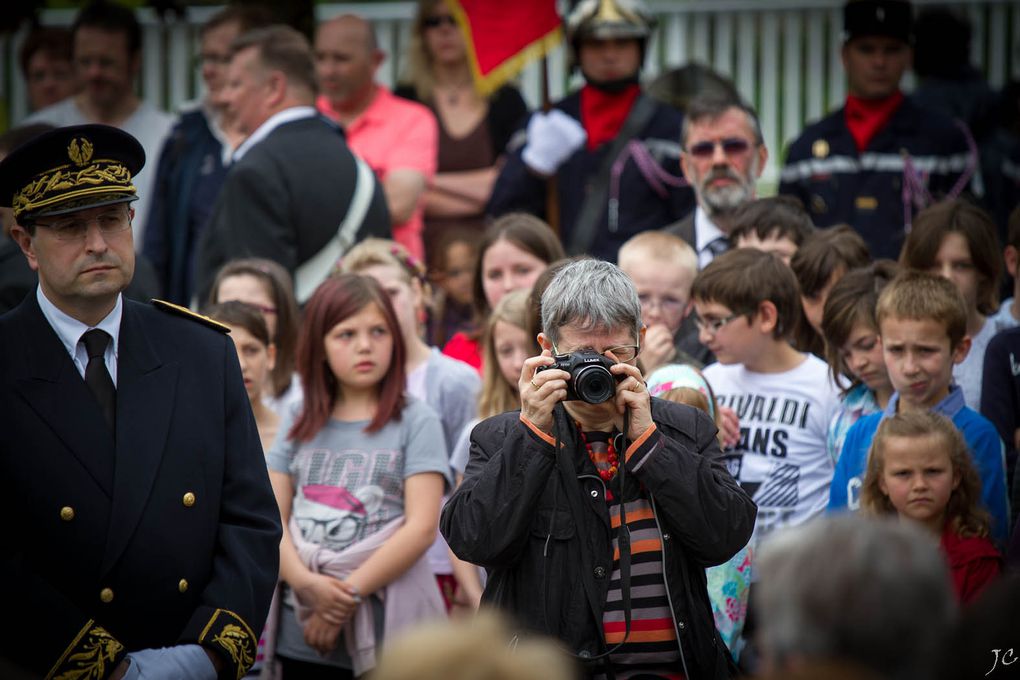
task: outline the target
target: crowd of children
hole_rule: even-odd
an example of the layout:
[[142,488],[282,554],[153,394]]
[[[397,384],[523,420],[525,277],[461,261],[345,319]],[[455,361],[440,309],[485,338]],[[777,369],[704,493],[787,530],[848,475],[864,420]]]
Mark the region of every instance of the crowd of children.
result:
[[[1020,254],[1020,213],[1013,218],[1005,251],[998,253],[992,224],[980,210],[959,200],[935,205],[918,215],[899,262],[871,260],[863,240],[848,227],[813,231],[800,207],[786,199],[758,199],[740,212],[733,248],[702,268],[689,244],[666,232],[644,232],[620,249],[619,266],[635,283],[646,331],[639,358],[651,395],[700,408],[713,417],[728,470],[759,507],[751,542],[728,562],[706,571],[717,628],[735,660],[755,668],[755,631],[766,612],[755,610],[756,555],[775,533],[828,514],[850,511],[897,517],[936,536],[961,602],[970,602],[1002,572],[1012,526],[1009,497],[1020,438],[1020,285],[999,305],[1001,266],[1015,278]],[[520,407],[519,385],[525,360],[537,355],[541,293],[567,260],[551,228],[529,215],[511,215],[494,222],[483,235],[445,239],[429,270],[395,242],[369,238],[348,251],[334,276],[310,300],[300,320],[287,279],[271,262],[244,259],[225,266],[214,285],[207,314],[230,326],[287,532],[282,549],[281,586],[264,665],[306,677],[357,675],[374,663],[376,637],[424,621],[475,611],[481,602],[486,574],[451,554],[435,530],[439,508],[467,470],[473,427],[481,420]]]

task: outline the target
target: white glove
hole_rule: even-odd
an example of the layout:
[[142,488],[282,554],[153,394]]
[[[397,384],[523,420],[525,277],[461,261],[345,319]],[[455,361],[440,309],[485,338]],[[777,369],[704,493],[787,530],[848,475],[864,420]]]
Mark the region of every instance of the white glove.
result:
[[556,108],[547,113],[535,112],[529,121],[527,129],[527,142],[522,153],[522,159],[529,168],[542,175],[553,175],[562,163],[587,141],[587,133],[577,120]]

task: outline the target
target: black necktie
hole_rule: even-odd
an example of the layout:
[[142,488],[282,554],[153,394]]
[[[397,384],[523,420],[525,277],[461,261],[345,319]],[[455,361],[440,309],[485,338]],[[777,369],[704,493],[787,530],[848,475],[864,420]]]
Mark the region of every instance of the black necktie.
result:
[[114,384],[105,364],[105,351],[111,339],[110,335],[101,329],[93,329],[83,334],[82,339],[88,355],[89,360],[84,374],[85,382],[98,400],[105,418],[111,429],[115,432],[116,390]]

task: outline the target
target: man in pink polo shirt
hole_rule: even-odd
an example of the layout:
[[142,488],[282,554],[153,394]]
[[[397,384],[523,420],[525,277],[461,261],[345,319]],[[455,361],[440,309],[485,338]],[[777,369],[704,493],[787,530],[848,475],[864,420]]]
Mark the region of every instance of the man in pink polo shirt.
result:
[[387,88],[375,82],[375,74],[386,55],[378,48],[370,23],[358,16],[344,15],[323,23],[318,28],[314,46],[317,76],[320,90],[316,105],[321,112],[337,121],[345,128],[348,146],[371,166],[381,181],[391,215],[394,239],[404,245],[417,257],[424,258],[423,233],[424,191],[435,173],[437,164],[438,127],[434,115],[424,106],[393,95]]

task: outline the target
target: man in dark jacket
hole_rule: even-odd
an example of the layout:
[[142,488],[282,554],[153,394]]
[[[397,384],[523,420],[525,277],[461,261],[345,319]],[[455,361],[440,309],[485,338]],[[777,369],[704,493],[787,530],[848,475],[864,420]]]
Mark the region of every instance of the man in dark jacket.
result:
[[199,299],[205,299],[219,268],[231,258],[258,257],[273,259],[294,275],[297,302],[304,303],[319,284],[333,271],[341,256],[353,244],[369,236],[391,237],[390,220],[383,191],[371,169],[351,153],[338,126],[318,114],[314,107],[316,86],[313,58],[307,39],[292,28],[279,25],[250,31],[234,41],[225,95],[228,114],[247,138],[234,152],[233,162],[220,193],[209,225],[202,236],[196,263],[196,290]]
[[566,266],[551,283],[542,297],[542,355],[526,360],[519,383],[523,410],[489,418],[474,429],[465,481],[444,509],[440,527],[451,548],[462,559],[487,567],[489,578],[482,600],[511,614],[523,631],[550,635],[561,640],[591,674],[641,671],[652,676],[683,673],[686,678],[729,678],[729,656],[715,629],[706,589],[705,567],[723,563],[748,542],[757,510],[721,463],[714,424],[704,411],[650,398],[635,362],[644,333],[638,297],[629,279],[614,264],[586,259]]
[[[694,193],[679,176],[681,113],[643,94],[638,80],[653,21],[638,1],[588,0],[578,3],[566,20],[567,37],[574,62],[587,82],[581,90],[556,103],[550,111],[533,113],[523,130],[510,140],[503,168],[494,187],[487,212],[495,217],[515,210],[532,213],[558,226],[566,250],[571,254],[588,254],[614,262],[619,247],[634,234],[672,224],[694,210]],[[556,191],[557,214],[549,214],[548,192]]]
[[240,140],[230,120],[224,118],[224,94],[231,42],[245,32],[270,23],[269,12],[260,6],[243,6],[234,4],[216,14],[199,29],[201,69],[206,95],[201,101],[185,105],[159,156],[142,252],[156,269],[162,294],[170,302],[187,305],[193,296],[195,254],[201,233],[207,225],[228,168],[230,151]]
[[133,179],[145,160],[140,142],[115,127],[87,125],[59,128],[33,138],[0,161],[0,205],[13,208],[12,236],[38,275],[38,286],[16,309],[0,317],[0,475],[9,485],[0,502],[0,580],[11,585],[0,622],[0,660],[18,666],[36,678],[240,679],[252,666],[278,574],[280,521],[235,350],[226,327],[166,303],[140,304],[121,295],[135,271],[131,204],[136,195]]

